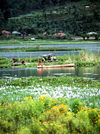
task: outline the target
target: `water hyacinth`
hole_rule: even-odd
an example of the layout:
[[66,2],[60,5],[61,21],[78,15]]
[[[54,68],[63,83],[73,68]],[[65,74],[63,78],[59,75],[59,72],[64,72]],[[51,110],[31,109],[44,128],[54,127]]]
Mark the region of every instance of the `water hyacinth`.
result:
[[26,96],[32,96],[33,98],[37,98],[41,95],[43,95],[47,94],[52,98],[63,98],[61,97],[67,98],[71,100],[72,99],[78,98],[85,102],[87,105],[92,106],[99,107],[100,105],[99,101],[100,91],[100,82],[98,81],[86,80],[81,78],[73,77],[40,77],[29,77],[25,78],[15,78],[5,79],[0,81],[0,101],[4,100],[2,99],[6,99],[10,102],[12,97],[13,102],[14,101],[18,100],[20,101]]
[[[56,87],[48,86],[44,86],[40,87],[42,86],[38,84],[39,85],[35,87],[31,86],[33,87],[30,86],[24,89],[25,88],[21,89],[18,86],[17,88],[13,86],[11,87],[12,86],[8,87],[9,86],[5,87],[1,87],[0,89],[2,94],[2,96],[0,96],[0,99],[5,98],[5,96],[13,95],[17,95],[16,96],[15,100],[21,100],[21,97],[24,96],[30,95],[34,97],[34,98],[38,98],[40,95],[44,95],[48,94],[50,96],[48,97],[55,98],[62,98],[62,97],[70,99],[78,98],[83,100],[85,102],[89,101],[89,99],[91,99],[93,97],[98,98],[100,95],[100,90],[96,88],[86,88],[88,87],[81,88],[77,87],[73,87],[69,86],[71,87],[65,86],[63,86],[65,85]],[[95,102],[96,106],[99,106],[99,102]],[[93,102],[89,102],[91,106],[91,104]]]

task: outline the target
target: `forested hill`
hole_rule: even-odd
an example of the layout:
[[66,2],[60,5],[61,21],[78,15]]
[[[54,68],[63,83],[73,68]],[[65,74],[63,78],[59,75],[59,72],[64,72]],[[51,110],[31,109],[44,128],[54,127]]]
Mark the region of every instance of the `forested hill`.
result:
[[21,31],[23,30],[29,32],[29,31],[34,33],[48,31],[49,33],[53,31],[61,31],[59,30],[73,34],[77,34],[80,32],[92,31],[96,31],[100,32],[99,30],[100,28],[100,4],[99,0],[0,0],[0,30],[4,29],[5,28],[8,30],[12,31],[15,30]]

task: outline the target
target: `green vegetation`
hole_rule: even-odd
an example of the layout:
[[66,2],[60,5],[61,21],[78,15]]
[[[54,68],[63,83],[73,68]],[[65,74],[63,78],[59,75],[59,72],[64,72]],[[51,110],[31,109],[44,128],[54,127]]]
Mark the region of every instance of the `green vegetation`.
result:
[[63,44],[80,44],[95,43],[100,43],[100,41],[95,41],[91,40],[93,41],[89,40],[91,41],[76,40],[69,41],[67,40],[44,40],[36,39],[35,41],[31,41],[29,36],[29,39],[27,41],[21,40],[13,40],[15,39],[11,40],[0,40],[0,46],[7,46],[11,45],[9,46],[23,45],[34,45],[32,46],[37,45],[36,47],[40,47],[40,45],[48,45]]
[[46,96],[40,96],[40,97],[36,99],[36,100],[31,97],[26,97],[20,102],[18,102],[18,101],[12,104],[2,103],[0,105],[0,115],[1,113],[0,120],[0,130],[1,134],[6,133],[29,134],[51,134],[49,133],[61,134],[68,133],[66,134],[79,133],[84,133],[99,134],[100,126],[100,109],[96,108],[92,109],[87,107],[82,103],[77,100],[73,101],[74,102],[70,104],[66,98],[64,99],[51,99],[50,97]]
[[86,80],[82,78],[72,77],[30,77],[26,78],[15,78],[5,79],[0,81],[0,130],[1,134],[4,133],[16,133],[20,134],[25,133],[34,133],[32,134],[39,133],[56,133],[60,134],[67,133],[71,134],[75,132],[87,133],[89,132],[92,134],[99,134],[100,126],[100,110],[99,99],[100,81],[96,81]]
[[0,57],[0,68],[11,68],[11,60],[6,58]]
[[[95,54],[94,54],[90,52],[91,53],[84,52],[80,52],[79,56],[71,55],[73,56],[57,56],[55,57],[59,60],[57,62],[53,61],[54,62],[47,62],[49,61],[43,62],[43,65],[54,65],[65,64],[74,63],[76,67],[77,66],[81,67],[84,66],[82,67],[86,66],[84,67],[89,66],[87,67],[92,66],[100,65],[100,58],[99,54],[100,55],[99,53]],[[21,63],[21,61],[25,60],[26,62],[25,64],[21,64],[18,66],[13,66],[13,64],[12,59],[4,58],[1,57],[0,60],[0,68],[24,68],[33,67],[37,67],[37,66],[39,59],[38,57],[22,58],[18,58],[18,62],[16,63]],[[40,59],[41,61],[42,57],[40,57]]]
[[46,45],[49,44],[47,45],[61,44],[80,44],[95,43],[100,43],[100,41],[90,40],[86,41],[88,40],[85,41],[81,40],[71,40],[73,41],[65,40],[49,40],[51,39],[47,40],[37,39],[34,41],[29,40],[32,38],[30,37],[28,37],[28,40],[24,41],[26,40],[19,39],[21,40],[16,39],[6,40],[0,40],[0,45],[3,46],[12,45],[10,46],[15,45],[13,46],[20,45],[34,45],[32,46],[37,45],[38,48],[38,45]]
[[[8,77],[10,78],[0,78],[0,134],[63,134],[100,134],[100,80],[89,80],[84,78],[63,76],[64,77],[38,77],[16,78]],[[99,39],[100,35],[100,17],[99,13],[100,11],[100,7],[99,0],[44,0],[0,0],[0,46],[11,45],[15,46],[18,45],[32,45],[36,47],[22,48],[0,49],[1,52],[16,51],[47,51],[56,50],[67,51],[71,50],[75,51],[80,49],[76,49],[50,48],[41,48],[40,45],[44,44],[69,44],[92,43],[100,43]],[[74,55],[70,56],[57,56],[58,62],[43,62],[43,65],[67,64],[72,63],[79,67],[88,66],[93,66],[100,65],[100,54],[99,52],[95,54],[83,51],[77,56]],[[12,59],[0,57],[0,68],[20,68],[37,67],[39,57],[22,58],[19,57],[17,63],[19,63],[19,66],[13,66]],[[17,31],[21,32],[22,36],[2,34],[1,31],[4,29],[10,31]],[[99,33],[94,36],[94,41],[86,34],[93,31]],[[61,33],[65,34],[64,36],[60,35],[59,37],[56,33]],[[27,62],[24,64],[20,64],[24,60]],[[35,40],[31,41],[34,36]],[[75,38],[77,37],[83,37],[81,38]]]
[[[24,2],[24,0],[20,0],[20,2],[12,0],[10,2],[7,0],[1,0],[0,7],[1,8],[0,13],[2,15],[0,19],[1,25],[1,29],[5,29],[5,28],[10,31],[15,31],[15,30],[19,31],[24,35],[26,32],[30,34],[38,35],[38,38],[51,38],[52,35],[61,31],[65,33],[66,33],[67,37],[65,38],[70,39],[73,35],[76,36],[80,36],[84,38],[84,35],[86,35],[86,33],[91,31],[98,32],[98,35],[100,31],[99,30],[100,25],[99,20],[100,19],[99,15],[100,9],[100,5],[98,0],[84,0],[86,1],[80,0],[75,0],[77,1],[71,0],[65,0],[67,1],[61,0],[49,0],[51,1],[43,0],[45,1],[39,0],[40,1],[33,0]],[[47,32],[47,37],[45,37],[43,36],[43,32]],[[6,6],[3,5],[7,4],[6,5]],[[98,37],[95,38],[98,39]]]
[[[98,6],[94,2],[93,4],[89,2],[85,1],[87,2],[82,2],[67,4],[63,6],[57,6],[50,8],[45,9],[43,12],[39,11],[35,13],[35,11],[33,14],[18,16],[20,17],[10,18],[8,21],[8,25],[9,29],[23,30],[27,32],[33,31],[32,32],[35,34],[42,33],[46,31],[49,35],[48,39],[53,33],[62,31],[63,32],[67,34],[67,38],[69,38],[69,40],[72,35],[81,35],[83,38],[83,34],[88,32],[90,31],[94,31],[94,28],[96,32],[100,32],[98,29],[100,25],[99,22],[99,3]],[[90,7],[91,8],[87,10],[85,7],[88,4]],[[39,34],[39,38],[42,38],[43,36]],[[96,16],[94,15],[96,12]],[[23,21],[24,23],[24,24],[22,23]]]
[[7,102],[12,103],[16,101],[17,100],[22,101],[24,97],[33,96],[31,97],[36,98],[40,96],[40,95],[47,94],[52,97],[55,98],[59,98],[64,97],[64,98],[68,97],[70,100],[70,101],[76,98],[78,98],[82,101],[84,101],[85,105],[89,106],[90,107],[100,107],[99,102],[99,97],[100,83],[99,79],[98,81],[94,81],[81,78],[75,77],[66,77],[62,76],[64,77],[34,77],[20,78],[16,78],[2,79],[0,82],[0,99],[1,103],[3,100],[9,101]]
[[46,48],[40,47],[36,47],[32,48],[34,47],[30,47],[28,48],[9,48],[11,49],[7,48],[5,49],[0,49],[0,52],[14,52],[18,51],[16,52],[21,51],[22,53],[22,51],[26,52],[39,51],[78,51],[83,49],[72,48],[74,49],[67,48],[69,49],[65,48]]

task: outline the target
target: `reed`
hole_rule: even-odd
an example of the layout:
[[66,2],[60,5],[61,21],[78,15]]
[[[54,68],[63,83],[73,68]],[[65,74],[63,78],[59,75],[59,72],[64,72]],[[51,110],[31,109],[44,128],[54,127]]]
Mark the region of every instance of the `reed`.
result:
[[80,61],[93,62],[93,61],[96,62],[100,62],[100,52],[95,53],[83,51],[84,52],[80,52],[79,57],[80,55]]

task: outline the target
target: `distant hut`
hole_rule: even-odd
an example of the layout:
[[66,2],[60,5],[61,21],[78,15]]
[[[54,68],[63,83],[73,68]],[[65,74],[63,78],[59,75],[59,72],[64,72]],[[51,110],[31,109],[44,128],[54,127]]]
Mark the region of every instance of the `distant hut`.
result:
[[7,35],[11,34],[11,32],[4,30],[2,30],[1,33]]
[[21,34],[21,33],[17,31],[13,31],[12,34],[18,36],[22,35]]
[[96,32],[91,32],[87,33],[88,36],[93,38],[94,36],[95,40],[98,40],[99,36],[98,38],[98,33]]

